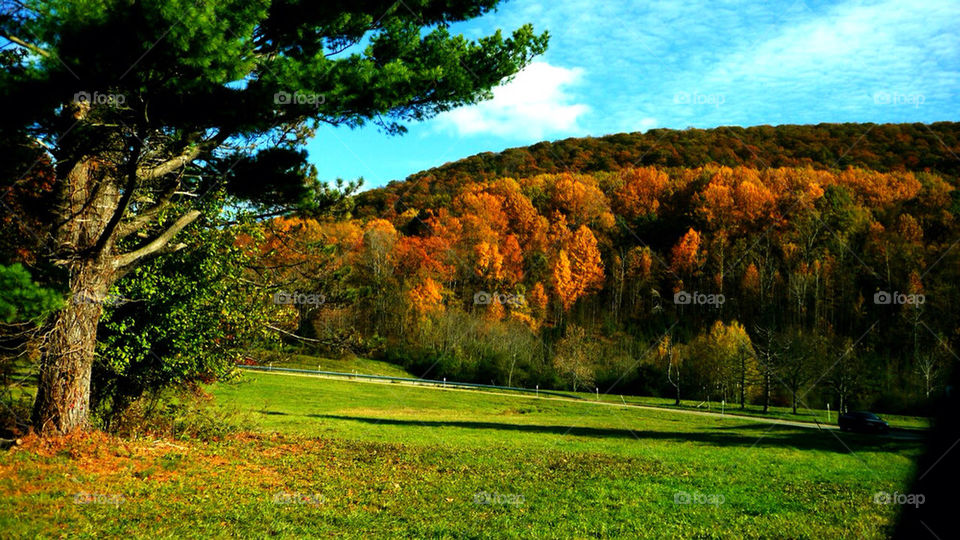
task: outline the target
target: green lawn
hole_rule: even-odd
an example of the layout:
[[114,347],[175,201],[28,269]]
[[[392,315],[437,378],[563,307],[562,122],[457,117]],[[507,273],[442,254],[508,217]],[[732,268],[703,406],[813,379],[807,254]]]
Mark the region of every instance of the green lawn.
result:
[[[260,355],[252,352],[251,357],[273,367],[354,373],[366,375],[376,375],[396,377],[415,377],[400,366],[386,362],[357,357],[352,357],[341,359],[335,359],[297,354],[287,354],[267,353]],[[279,359],[275,361],[269,361],[275,357]]]
[[240,411],[256,432],[216,441],[121,441],[98,434],[51,443],[28,441],[26,448],[0,455],[0,529],[22,537],[69,535],[112,536],[278,536],[581,537],[661,537],[872,538],[887,536],[897,508],[872,502],[877,491],[905,491],[918,443],[795,428],[776,427],[741,418],[711,418],[669,412],[389,384],[362,383],[267,373],[247,373],[240,382],[219,385],[213,390],[219,406]]
[[[416,377],[399,366],[386,362],[356,357],[344,359],[333,359],[303,355],[288,354],[283,356],[283,360],[270,363],[273,367],[277,367],[399,377]],[[738,405],[728,403],[723,409],[724,414],[756,416],[803,422],[837,423],[837,412],[823,409],[814,409],[800,408],[795,415],[790,407],[772,406],[765,414],[761,405],[748,404],[741,410]],[[561,392],[570,396],[588,400],[596,400],[614,403],[624,403],[675,408],[674,399],[642,396],[619,395],[615,393],[602,393],[598,394],[586,392]],[[890,423],[891,427],[905,429],[925,429],[930,427],[930,418],[923,417],[883,414],[882,417]],[[716,401],[707,403],[686,400],[681,403],[681,408],[714,412],[721,412],[721,403]]]
[[[697,401],[683,401],[680,408],[721,413],[733,415],[758,416],[792,421],[829,423],[833,425],[837,425],[838,415],[836,411],[829,412],[825,409],[814,409],[798,408],[797,414],[793,414],[791,407],[771,406],[768,412],[764,414],[762,405],[747,404],[744,409],[740,409],[738,404],[727,403],[722,407],[720,402],[705,403]],[[674,399],[657,397],[609,395],[599,394],[600,401],[657,406],[671,409],[676,408]],[[907,429],[926,429],[930,427],[930,419],[925,417],[885,414],[879,415],[894,428]],[[586,399],[596,399],[595,395],[587,394],[578,394]]]

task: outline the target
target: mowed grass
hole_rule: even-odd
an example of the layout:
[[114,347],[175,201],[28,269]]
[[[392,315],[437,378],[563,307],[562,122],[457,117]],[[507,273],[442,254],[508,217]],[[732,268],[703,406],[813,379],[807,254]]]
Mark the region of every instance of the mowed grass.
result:
[[[873,503],[875,492],[905,491],[920,447],[916,442],[772,426],[737,417],[716,418],[612,406],[390,384],[362,383],[267,373],[246,374],[238,383],[217,385],[214,391],[218,405],[244,413],[256,433],[207,442],[120,441],[97,434],[55,442],[29,441],[25,448],[0,456],[0,530],[22,537],[69,535],[179,537],[211,536],[484,537],[875,538],[889,535],[897,508]],[[98,495],[82,497],[74,503],[77,492]]]
[[[400,366],[382,361],[357,357],[338,359],[296,354],[286,354],[279,360],[266,363],[273,367],[363,374],[364,375],[376,375],[407,378],[414,378],[414,376]],[[253,359],[261,359],[257,354],[252,353]]]
[[[792,421],[837,425],[838,417],[837,411],[829,411],[825,409],[807,408],[798,408],[797,414],[793,414],[792,408],[783,406],[770,406],[768,412],[764,413],[762,405],[748,404],[741,410],[738,403],[727,403],[722,406],[720,402],[714,401],[707,403],[690,400],[686,400],[681,403],[680,409],[704,411],[731,415],[764,417]],[[675,399],[669,398],[638,396],[625,396],[600,393],[599,401],[654,406],[676,410]],[[886,414],[881,413],[880,416],[889,423],[892,428],[915,430],[927,429],[932,425],[929,417]],[[577,394],[585,399],[597,399],[589,394]]]
[[[268,363],[273,367],[388,376],[406,378],[417,377],[396,364],[359,357],[336,359],[297,354],[285,354],[281,360]],[[723,407],[719,401],[703,402],[684,400],[678,408],[736,415],[754,416],[812,423],[818,422],[836,425],[838,418],[838,412],[815,408],[807,408],[811,403],[804,402],[795,415],[790,407],[772,405],[766,413],[761,405],[747,403],[743,410],[735,403],[728,403]],[[654,406],[675,409],[674,399],[644,396],[618,395],[614,387],[608,392],[601,389],[601,393],[579,392],[556,392],[587,400]],[[902,429],[921,430],[930,428],[930,419],[926,417],[886,414],[881,415],[893,428]],[[262,357],[262,354],[251,353],[254,358]]]

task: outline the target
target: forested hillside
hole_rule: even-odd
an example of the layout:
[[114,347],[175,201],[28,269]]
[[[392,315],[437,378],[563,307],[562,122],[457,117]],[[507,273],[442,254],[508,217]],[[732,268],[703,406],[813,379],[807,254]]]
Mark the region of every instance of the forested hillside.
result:
[[[960,203],[956,183],[957,123],[932,125],[823,125],[675,131],[564,141],[472,157],[360,195],[323,219],[303,215],[234,222],[212,209],[198,227],[187,230],[179,253],[153,261],[121,281],[103,302],[106,315],[100,326],[94,403],[126,403],[172,380],[166,375],[147,380],[131,372],[171,373],[186,380],[210,380],[229,372],[229,364],[280,339],[322,354],[357,354],[393,361],[422,376],[477,382],[668,396],[675,399],[843,408],[868,407],[891,412],[920,412],[941,391],[958,342]],[[54,283],[48,268],[33,263],[44,231],[35,220],[45,207],[46,164],[6,194],[5,204],[22,210],[2,223],[5,259],[24,263],[41,284]]]
[[941,376],[956,359],[958,283],[958,200],[955,182],[956,125],[834,125],[671,132],[565,141],[473,157],[360,196],[355,219],[321,222],[308,219],[280,219],[264,228],[264,242],[246,244],[261,259],[259,279],[299,292],[303,301],[292,300],[290,328],[332,347],[385,357],[426,375],[489,383],[551,386],[762,403],[874,406],[882,410],[916,410],[941,389]]
[[394,182],[384,189],[365,193],[361,198],[362,203],[382,212],[396,197],[416,198],[431,194],[441,201],[452,185],[507,176],[516,178],[545,173],[607,171],[646,165],[665,167],[697,167],[713,163],[728,166],[744,165],[757,168],[810,166],[816,168],[845,168],[853,166],[880,171],[903,170],[934,170],[954,177],[960,173],[960,127],[954,122],[939,122],[931,124],[836,124],[729,127],[678,130],[656,129],[644,133],[618,134],[595,138],[573,138],[552,142],[543,142],[527,147],[509,149],[499,153],[486,152],[412,175],[404,182]]

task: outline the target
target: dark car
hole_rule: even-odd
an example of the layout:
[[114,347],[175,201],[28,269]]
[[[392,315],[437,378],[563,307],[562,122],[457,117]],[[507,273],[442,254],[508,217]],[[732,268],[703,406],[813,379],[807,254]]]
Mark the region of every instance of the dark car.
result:
[[844,413],[839,416],[838,422],[839,426],[842,431],[852,431],[868,433],[885,433],[889,432],[889,424],[873,413],[865,411],[852,412]]

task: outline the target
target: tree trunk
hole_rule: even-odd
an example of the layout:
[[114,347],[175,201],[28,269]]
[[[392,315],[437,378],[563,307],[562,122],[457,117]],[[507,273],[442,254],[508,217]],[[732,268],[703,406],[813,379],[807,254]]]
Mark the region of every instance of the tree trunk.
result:
[[91,372],[94,359],[98,323],[102,313],[102,303],[117,278],[111,254],[114,240],[103,237],[119,204],[119,194],[115,184],[92,159],[84,159],[70,166],[59,185],[55,210],[60,225],[53,232],[52,261],[67,270],[70,295],[66,306],[55,315],[52,328],[45,341],[41,355],[39,380],[32,418],[34,429],[41,433],[67,433],[87,427],[89,418]]
[[763,412],[767,413],[769,409],[770,397],[770,375],[769,370],[765,368],[764,373],[764,399]]
[[113,281],[104,278],[112,273],[94,263],[88,263],[81,271],[71,278],[70,288],[73,296],[65,308],[57,314],[42,355],[38,390],[33,411],[33,425],[39,433],[67,433],[87,427],[89,415],[91,373],[94,358],[98,323],[102,313],[102,303]]
[[745,381],[746,361],[745,357],[741,356],[740,377],[740,393],[739,397],[740,405],[740,409],[745,409]]

